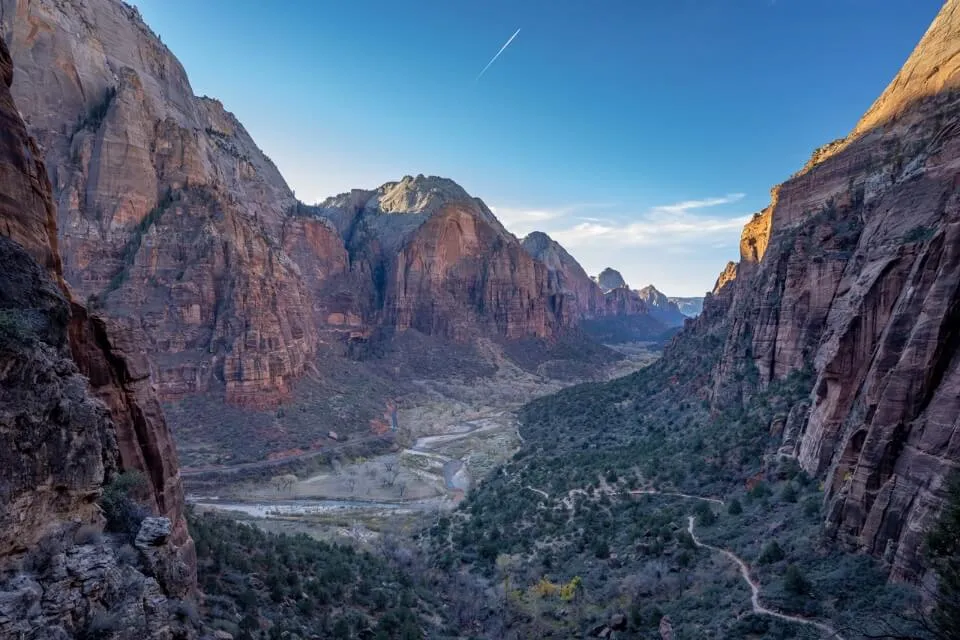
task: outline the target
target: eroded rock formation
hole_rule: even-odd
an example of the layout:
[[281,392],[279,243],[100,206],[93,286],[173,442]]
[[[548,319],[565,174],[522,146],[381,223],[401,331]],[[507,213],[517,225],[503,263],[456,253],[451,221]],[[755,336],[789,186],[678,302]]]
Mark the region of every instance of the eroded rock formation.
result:
[[597,280],[599,285],[605,293],[615,289],[626,288],[627,284],[621,274],[613,268],[607,267],[598,275]]
[[[574,297],[553,288],[548,269],[526,254],[485,205],[448,179],[412,175],[374,190],[354,190],[313,207],[299,204],[271,161],[261,152],[239,122],[214,99],[195,97],[183,67],[130,6],[118,0],[77,2],[0,0],[0,21],[18,69],[12,88],[31,130],[40,141],[53,182],[65,277],[78,298],[146,340],[160,397],[172,401],[190,394],[211,393],[240,405],[264,409],[288,397],[292,382],[314,365],[318,350],[348,352],[350,342],[411,329],[460,341],[475,337],[552,339],[584,318]],[[642,313],[642,306],[615,301],[616,309]],[[586,309],[600,302],[590,295]]]
[[898,76],[848,137],[822,147],[799,173],[772,191],[772,203],[743,229],[740,264],[726,268],[693,331],[720,322],[729,325],[724,357],[715,375],[715,401],[725,401],[752,392],[737,373],[754,367],[761,386],[808,366],[814,373],[813,391],[788,447],[807,471],[825,479],[829,532],[844,544],[885,558],[895,579],[918,580],[918,549],[942,502],[947,477],[960,465],[960,356],[960,92],[960,1],[949,0]]
[[[195,588],[195,557],[183,514],[183,498],[174,446],[149,381],[149,367],[133,335],[86,311],[64,285],[56,241],[57,229],[49,182],[9,92],[13,64],[5,45],[0,39],[0,118],[4,126],[0,147],[0,380],[0,521],[0,635],[15,637],[62,637],[83,632],[99,612],[123,617],[128,634],[114,637],[167,637],[172,613],[166,596],[184,597]],[[145,500],[172,528],[162,550],[164,574],[155,578],[131,566],[119,568],[118,547],[99,538],[104,520],[97,502],[104,485],[122,470],[140,470],[147,480]]]
[[653,285],[649,285],[637,291],[637,293],[644,302],[651,315],[664,324],[669,327],[675,327],[683,325],[687,317],[673,301],[664,294],[658,290]]

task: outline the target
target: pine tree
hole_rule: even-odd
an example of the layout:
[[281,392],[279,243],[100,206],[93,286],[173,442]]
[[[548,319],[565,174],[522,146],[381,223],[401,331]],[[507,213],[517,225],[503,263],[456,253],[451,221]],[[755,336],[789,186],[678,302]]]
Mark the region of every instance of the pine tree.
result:
[[931,619],[931,625],[937,638],[957,638],[960,633],[960,476],[955,476],[951,482],[947,502],[938,522],[928,535],[927,542],[927,556],[938,579],[938,590]]

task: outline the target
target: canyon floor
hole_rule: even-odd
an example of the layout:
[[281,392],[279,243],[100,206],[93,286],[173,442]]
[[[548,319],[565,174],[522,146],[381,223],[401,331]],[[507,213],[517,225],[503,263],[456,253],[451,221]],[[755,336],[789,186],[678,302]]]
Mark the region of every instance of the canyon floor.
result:
[[[504,359],[497,358],[495,375],[467,380],[454,378],[413,380],[407,393],[398,397],[397,431],[378,436],[359,432],[345,442],[281,458],[222,465],[187,467],[183,472],[190,502],[198,512],[219,511],[241,520],[253,521],[268,531],[305,532],[322,539],[346,538],[364,543],[373,543],[387,534],[410,532],[455,506],[468,490],[519,449],[522,442],[515,411],[526,402],[585,380],[578,379],[558,380],[521,369]],[[617,378],[646,366],[658,358],[657,344],[631,343],[611,346],[625,357],[608,365],[591,380]]]

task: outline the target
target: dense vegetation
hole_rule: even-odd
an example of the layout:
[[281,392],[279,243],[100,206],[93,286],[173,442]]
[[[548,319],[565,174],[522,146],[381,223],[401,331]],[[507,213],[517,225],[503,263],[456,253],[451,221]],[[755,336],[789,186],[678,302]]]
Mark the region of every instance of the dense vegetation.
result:
[[359,638],[415,640],[424,637],[431,606],[428,593],[416,589],[409,575],[370,553],[358,551],[352,547],[321,542],[302,534],[294,536],[268,534],[256,528],[221,517],[192,515],[189,520],[191,534],[196,544],[200,585],[205,594],[203,616],[214,629],[223,629],[239,640],[259,638]]
[[775,454],[790,410],[808,396],[812,377],[801,370],[759,392],[752,361],[744,359],[735,374],[736,388],[723,390],[729,400],[720,402],[710,381],[723,344],[723,336],[689,333],[671,346],[671,354],[638,373],[607,383],[581,385],[527,404],[521,412],[523,448],[448,517],[439,519],[427,535],[438,566],[447,571],[467,570],[484,576],[498,586],[509,637],[574,636],[618,632],[620,637],[659,638],[661,624],[669,625],[677,638],[817,638],[817,629],[752,613],[749,588],[729,558],[696,544],[687,529],[689,516],[695,516],[697,536],[702,542],[732,551],[745,561],[761,585],[763,605],[783,612],[828,623],[848,638],[895,629],[902,634],[923,633],[908,617],[917,605],[910,590],[887,586],[884,573],[870,558],[841,553],[821,537],[823,492],[790,458]]
[[927,558],[938,580],[938,588],[934,595],[935,606],[926,626],[938,640],[946,640],[960,636],[960,476],[955,476],[951,481],[948,503],[936,527],[930,532],[927,542]]

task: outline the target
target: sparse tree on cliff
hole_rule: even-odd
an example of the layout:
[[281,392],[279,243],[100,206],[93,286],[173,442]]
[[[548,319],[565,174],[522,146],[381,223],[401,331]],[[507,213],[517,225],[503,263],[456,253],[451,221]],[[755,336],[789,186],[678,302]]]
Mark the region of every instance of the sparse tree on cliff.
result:
[[960,476],[955,476],[951,482],[948,500],[937,524],[930,533],[927,540],[927,556],[937,577],[938,585],[934,608],[929,623],[936,638],[943,639],[960,637]]

